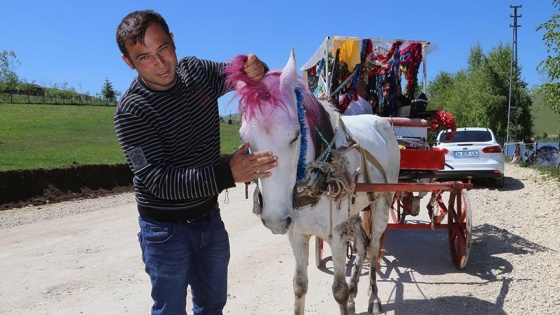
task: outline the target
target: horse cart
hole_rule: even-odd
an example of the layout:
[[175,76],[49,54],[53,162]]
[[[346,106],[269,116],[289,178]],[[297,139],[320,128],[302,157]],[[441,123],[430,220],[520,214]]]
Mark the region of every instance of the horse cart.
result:
[[[437,174],[444,166],[444,152],[431,149],[431,139],[437,128],[453,130],[451,115],[441,115],[442,111],[427,111],[427,98],[419,90],[417,77],[420,66],[426,63],[425,55],[431,50],[429,42],[415,41],[365,39],[345,37],[328,37],[319,49],[303,67],[303,79],[297,74],[294,49],[284,69],[271,71],[259,82],[249,79],[243,69],[246,56],[239,56],[230,63],[226,72],[229,84],[235,84],[242,120],[240,135],[243,142],[249,142],[253,152],[271,151],[278,155],[278,160],[272,176],[260,179],[259,171],[255,171],[256,182],[253,210],[263,225],[273,233],[287,235],[295,260],[293,283],[294,293],[294,314],[304,314],[308,284],[307,271],[311,237],[317,239],[315,251],[317,263],[321,263],[323,242],[329,244],[333,265],[332,292],[342,315],[352,314],[356,309],[355,300],[363,263],[368,255],[373,263],[381,258],[384,235],[390,220],[389,228],[448,228],[451,257],[457,267],[463,268],[467,262],[471,243],[471,214],[466,191],[473,186],[460,182],[437,182]],[[377,115],[347,115],[345,110],[359,101],[365,88],[384,103]],[[382,314],[382,302],[378,295],[377,272],[369,272],[367,313]],[[419,214],[422,199],[429,197],[427,207],[430,219],[424,224],[410,224],[409,218]],[[350,242],[355,253],[350,280],[346,280],[347,260],[347,247]],[[406,85],[401,95],[401,77],[405,77]],[[423,88],[424,92],[426,79],[424,70]]]
[[[326,38],[317,51],[302,68],[304,80],[317,98],[339,103],[339,107],[344,109],[349,98],[356,97],[359,80],[365,80],[369,91],[377,94],[380,102],[391,108],[380,108],[378,113],[384,112],[387,120],[391,123],[400,145],[400,170],[398,183],[355,183],[355,192],[379,193],[390,192],[395,193],[389,206],[390,210],[389,229],[447,229],[450,253],[453,264],[460,270],[466,266],[471,246],[472,230],[472,215],[467,191],[473,187],[471,182],[454,181],[438,182],[437,177],[438,171],[443,170],[445,163],[445,152],[431,148],[434,135],[437,129],[448,129],[437,122],[435,116],[442,111],[427,111],[427,99],[420,97],[426,89],[426,56],[435,49],[429,42],[332,36]],[[404,92],[412,101],[406,110],[396,108],[396,93],[400,89],[401,79],[406,82]],[[322,263],[324,242],[321,238],[315,237],[315,258],[317,267]],[[427,211],[427,220],[410,220],[420,214],[422,207]],[[419,69],[423,68],[421,86],[418,81]],[[390,93],[383,93],[383,89],[387,87],[389,82]],[[382,256],[383,248],[378,257],[378,263]],[[371,216],[365,215],[362,220],[367,220]],[[382,249],[385,238],[382,236]]]

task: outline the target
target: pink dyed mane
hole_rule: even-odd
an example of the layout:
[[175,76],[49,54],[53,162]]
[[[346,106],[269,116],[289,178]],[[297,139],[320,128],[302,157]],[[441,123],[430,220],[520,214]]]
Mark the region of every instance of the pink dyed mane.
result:
[[[284,97],[280,88],[280,79],[281,71],[269,71],[262,80],[256,81],[249,79],[243,70],[244,64],[247,59],[247,55],[239,55],[231,60],[229,65],[226,67],[225,72],[227,76],[226,83],[231,86],[235,87],[236,91],[234,98],[239,98],[239,112],[246,115],[247,119],[251,119],[257,110],[262,110],[262,104],[269,103],[276,107],[285,107]],[[302,83],[301,79],[298,79],[298,85],[303,97],[303,106],[305,110],[311,132],[314,133],[316,127],[320,125],[321,110],[321,105],[307,87]]]

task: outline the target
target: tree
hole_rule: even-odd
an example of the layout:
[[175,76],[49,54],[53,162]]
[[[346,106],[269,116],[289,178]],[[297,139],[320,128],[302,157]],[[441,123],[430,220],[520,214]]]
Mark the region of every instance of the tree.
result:
[[[455,118],[458,126],[476,126],[492,128],[498,139],[505,139],[507,134],[509,97],[509,87],[512,50],[510,46],[500,43],[494,48],[485,56],[479,44],[473,47],[467,60],[468,66],[466,70],[462,70],[455,74],[444,72],[439,73],[429,87],[430,109],[442,109],[452,114]],[[521,74],[521,68],[516,71],[517,76],[513,80],[517,88],[515,95],[515,102],[511,105],[518,108],[511,113],[513,118],[509,130],[520,139],[529,139],[532,134],[532,117],[529,109],[532,103],[526,88],[526,83],[520,80]]]
[[16,56],[15,52],[11,51],[4,50],[0,52],[0,83],[2,90],[7,90],[13,93],[17,86],[19,81],[17,74],[16,75],[15,70],[20,63]]
[[116,102],[117,93],[113,88],[112,83],[106,78],[102,89],[101,94],[106,101],[109,102]]
[[[481,95],[480,103],[484,105],[482,112],[484,117],[479,117],[490,127],[495,131],[500,139],[505,139],[507,134],[507,127],[509,99],[512,50],[511,46],[499,42],[498,46],[491,50],[484,60],[479,70],[478,77],[484,89],[484,93]],[[510,118],[510,134],[515,136],[514,140],[518,140],[529,139],[532,135],[532,116],[530,110],[532,103],[527,90],[527,83],[521,80],[521,67],[515,64],[512,66],[517,67],[513,72],[511,91],[511,103],[512,109]]]
[[544,95],[545,104],[560,115],[560,58],[559,54],[560,50],[560,0],[553,0],[552,5],[556,10],[558,12],[552,14],[552,17],[546,22],[537,27],[536,31],[544,30],[543,40],[547,47],[547,58],[539,63],[538,70],[546,74],[550,82],[543,84],[538,91]]
[[483,51],[479,43],[478,42],[475,46],[471,48],[470,53],[468,59],[468,71],[471,73],[475,71],[481,67],[485,56],[484,55]]

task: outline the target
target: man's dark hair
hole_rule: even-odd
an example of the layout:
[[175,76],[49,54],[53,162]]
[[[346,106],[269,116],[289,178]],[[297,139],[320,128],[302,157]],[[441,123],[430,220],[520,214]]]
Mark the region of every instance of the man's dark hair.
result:
[[170,36],[169,28],[164,18],[157,12],[150,10],[145,10],[143,11],[135,11],[125,16],[119,25],[118,25],[116,33],[116,40],[121,53],[127,57],[130,57],[126,48],[126,45],[134,45],[138,42],[144,44],[145,33],[148,27],[154,23],[161,25],[166,33]]
[[[381,84],[381,86],[383,86],[387,84],[392,82],[392,77],[390,74],[386,76],[383,80]],[[396,80],[395,84],[400,85],[400,80],[397,76],[397,82]]]
[[379,98],[377,94],[374,90],[369,90],[367,93],[367,100],[369,100],[373,98],[377,99],[375,100],[378,101],[379,99]]
[[385,86],[384,85],[391,82],[391,78],[389,75],[387,76],[382,80],[381,85],[381,86]]

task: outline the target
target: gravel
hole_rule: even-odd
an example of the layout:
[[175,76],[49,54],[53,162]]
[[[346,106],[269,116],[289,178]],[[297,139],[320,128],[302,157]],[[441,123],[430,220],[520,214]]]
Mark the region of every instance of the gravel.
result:
[[479,272],[482,279],[502,285],[502,293],[498,298],[497,304],[504,303],[503,309],[509,314],[560,314],[560,297],[557,293],[560,281],[560,201],[560,183],[531,169],[508,164],[505,171],[506,177],[504,188],[499,190],[484,188],[475,189],[469,194],[472,205],[474,225],[473,230],[473,246],[467,267],[470,272]]
[[83,199],[39,206],[31,206],[0,211],[0,229],[9,228],[25,224],[29,224],[46,220],[58,219],[72,215],[128,204],[134,201],[134,193],[124,193],[91,199]]
[[[393,306],[386,309],[387,313],[412,314],[468,314],[560,314],[560,297],[558,293],[560,278],[560,226],[560,183],[531,169],[508,164],[506,168],[505,186],[500,189],[478,184],[469,192],[473,221],[473,244],[466,269],[451,272],[447,269],[439,270],[432,256],[426,271],[416,268],[414,277],[407,282],[423,290],[417,302],[411,298],[400,301],[394,297],[396,293],[382,292],[391,295],[387,300],[393,301]],[[40,221],[60,218],[86,212],[133,203],[134,197],[132,193],[42,206],[0,211],[0,230]],[[313,309],[307,313],[314,314],[311,296],[307,307]],[[398,233],[392,236],[393,244],[397,244]],[[390,281],[395,279],[381,276],[381,280]],[[286,282],[290,282],[290,275],[284,275]],[[322,300],[330,301],[331,297],[322,296]],[[289,306],[291,301],[283,301],[284,306]],[[317,283],[310,284],[310,293]],[[401,256],[400,266],[406,263]],[[409,284],[401,279],[401,283]],[[241,283],[235,283],[242,288]],[[422,309],[428,306],[432,309]]]

